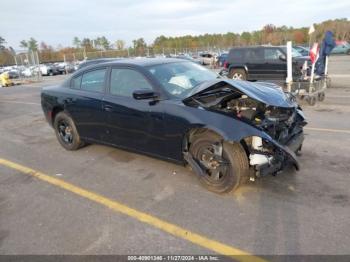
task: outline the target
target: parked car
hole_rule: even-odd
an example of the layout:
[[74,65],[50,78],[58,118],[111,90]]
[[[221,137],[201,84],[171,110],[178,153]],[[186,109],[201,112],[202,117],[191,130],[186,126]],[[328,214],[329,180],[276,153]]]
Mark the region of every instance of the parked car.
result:
[[16,69],[10,69],[12,70],[6,72],[8,73],[10,79],[15,79],[19,78],[20,75],[18,70]]
[[219,55],[218,58],[218,63],[220,67],[223,67],[227,61],[228,57],[228,53],[223,53]]
[[294,46],[293,48],[303,56],[309,56],[310,51],[309,47],[299,46]]
[[[228,70],[228,76],[229,78],[245,80],[285,80],[287,74],[286,51],[286,46],[253,46],[251,47],[240,47],[232,48],[229,52],[228,60],[226,66]],[[306,61],[310,67],[311,63],[310,58],[303,56],[292,48],[293,63],[292,61],[293,69],[293,79],[299,78],[302,74],[301,70],[305,61]]]
[[60,85],[44,88],[41,93],[41,103],[44,114],[49,124],[53,126],[59,143],[67,150],[76,150],[87,143],[100,143],[118,147],[173,161],[180,164],[189,164],[198,176],[203,185],[213,192],[221,193],[233,190],[252,176],[260,176],[282,170],[288,162],[299,168],[295,153],[301,149],[303,141],[303,127],[306,123],[302,112],[292,95],[284,93],[281,89],[274,85],[219,78],[217,74],[195,63],[173,59],[129,59],[96,64],[77,71]]
[[332,49],[331,54],[345,54],[350,55],[350,44],[348,42],[342,41],[340,42]]
[[32,77],[37,70],[33,70],[29,67],[24,68],[21,72],[21,76],[24,77]]
[[64,62],[60,62],[62,63],[56,63],[55,65],[57,69],[59,74],[64,74],[71,73],[75,71],[74,65],[70,63]]
[[[43,76],[51,76],[59,74],[58,68],[53,64],[40,64],[39,67],[40,71]],[[36,71],[38,71],[38,68],[36,68]]]
[[198,59],[202,65],[210,65],[212,63],[213,59],[215,56],[215,55],[211,53],[205,52],[206,53],[201,53],[198,55]]
[[175,58],[187,60],[198,64],[202,64],[201,63],[198,59],[194,59],[194,58],[188,55],[179,55],[175,57]]

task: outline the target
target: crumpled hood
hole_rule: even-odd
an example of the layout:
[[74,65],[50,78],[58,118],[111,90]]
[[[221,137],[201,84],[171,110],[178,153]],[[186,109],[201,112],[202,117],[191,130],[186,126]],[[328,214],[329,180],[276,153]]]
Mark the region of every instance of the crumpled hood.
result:
[[196,96],[209,91],[217,89],[218,90],[226,88],[232,88],[232,89],[242,93],[253,99],[261,102],[267,105],[279,107],[289,108],[297,106],[295,101],[291,95],[284,93],[282,89],[278,86],[274,84],[270,83],[260,82],[252,82],[239,80],[221,79],[206,81],[201,84],[193,89],[184,100],[184,102]]

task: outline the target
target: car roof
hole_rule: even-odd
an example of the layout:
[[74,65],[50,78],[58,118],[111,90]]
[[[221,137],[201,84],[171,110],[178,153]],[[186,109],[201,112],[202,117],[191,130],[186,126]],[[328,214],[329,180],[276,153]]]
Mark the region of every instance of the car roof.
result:
[[284,46],[268,45],[255,45],[253,46],[245,46],[233,47],[229,50],[238,49],[246,49],[261,48],[279,48]]
[[114,58],[110,59],[110,60],[97,63],[92,63],[94,64],[84,66],[76,71],[72,76],[72,78],[81,73],[90,70],[92,70],[97,67],[110,66],[116,65],[133,66],[145,67],[150,66],[156,65],[173,63],[186,62],[191,62],[191,61],[180,58],[124,58],[118,58],[112,59]]
[[[157,65],[171,63],[177,63],[181,62],[181,60],[184,62],[190,62],[187,60],[176,58],[126,58],[124,59],[112,59],[111,61],[107,61],[102,63],[98,63],[98,66],[102,66],[107,65],[105,66],[118,65],[132,65],[144,67]],[[93,68],[96,64],[89,66],[85,68]]]

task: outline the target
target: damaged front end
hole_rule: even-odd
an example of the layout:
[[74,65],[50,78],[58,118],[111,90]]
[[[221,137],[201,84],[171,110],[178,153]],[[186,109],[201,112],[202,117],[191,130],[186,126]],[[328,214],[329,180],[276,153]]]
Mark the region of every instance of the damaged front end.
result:
[[267,137],[252,136],[244,138],[244,142],[249,153],[249,164],[254,168],[256,176],[259,176],[269,174],[274,174],[283,169],[288,163],[292,163],[298,171],[299,169],[299,165],[296,156],[301,150],[304,138],[303,128],[306,124],[304,116],[300,108],[296,104],[295,107],[283,108],[273,106],[261,105],[253,109],[255,112],[253,117],[246,118],[245,114],[240,113],[240,115],[263,132],[269,136]]
[[246,151],[249,158],[249,162],[252,172],[251,179],[268,174],[275,174],[284,169],[290,162],[298,171],[299,167],[296,155],[300,152],[304,140],[303,127],[307,124],[301,108],[297,104],[294,97],[290,93],[285,93],[277,86],[271,84],[261,83],[253,83],[242,81],[233,81],[226,80],[219,81],[209,87],[205,88],[193,95],[185,101],[188,105],[195,104],[207,110],[227,115],[248,125],[255,128],[254,135],[247,133],[240,142],[244,145]]

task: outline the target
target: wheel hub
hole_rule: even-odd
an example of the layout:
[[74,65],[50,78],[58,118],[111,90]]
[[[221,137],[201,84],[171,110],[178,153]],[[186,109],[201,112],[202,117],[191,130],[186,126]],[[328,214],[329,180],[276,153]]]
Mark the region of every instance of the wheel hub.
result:
[[64,142],[68,144],[71,144],[73,142],[73,138],[72,129],[70,125],[69,124],[65,122],[61,122],[59,126],[59,134]]
[[208,176],[211,180],[216,180],[216,181],[222,178],[225,174],[228,163],[222,156],[222,146],[214,145],[211,146],[206,148],[205,148],[200,155],[200,162],[205,169]]

